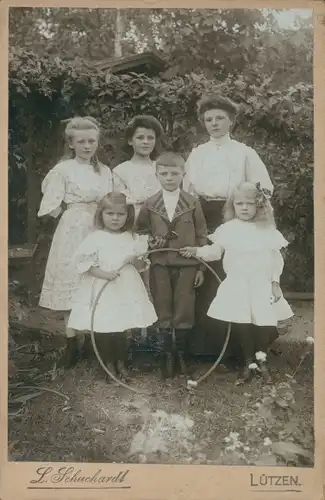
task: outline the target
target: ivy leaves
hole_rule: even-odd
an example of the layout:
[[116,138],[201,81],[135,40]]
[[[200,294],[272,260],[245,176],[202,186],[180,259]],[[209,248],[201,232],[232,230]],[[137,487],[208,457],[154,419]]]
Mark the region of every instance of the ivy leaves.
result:
[[229,73],[223,80],[208,79],[202,74],[191,73],[171,78],[152,78],[134,73],[121,75],[107,74],[75,58],[73,62],[46,56],[40,58],[37,54],[14,48],[10,53],[9,66],[9,167],[15,169],[17,165],[32,160],[33,167],[43,173],[60,159],[62,145],[60,121],[74,115],[93,115],[102,124],[101,147],[101,160],[112,166],[129,158],[123,148],[124,129],[135,114],[152,114],[161,121],[165,134],[163,146],[176,149],[186,157],[194,146],[206,140],[205,132],[197,119],[196,104],[203,93],[219,93],[227,95],[239,104],[240,112],[233,132],[236,139],[254,148],[264,161],[276,186],[274,200],[279,230],[293,232],[293,242],[288,249],[289,259],[293,264],[285,267],[283,279],[291,289],[312,290],[313,259],[313,86],[304,82],[297,83],[282,91],[273,88],[273,79],[262,75],[256,76],[247,72],[238,76]]

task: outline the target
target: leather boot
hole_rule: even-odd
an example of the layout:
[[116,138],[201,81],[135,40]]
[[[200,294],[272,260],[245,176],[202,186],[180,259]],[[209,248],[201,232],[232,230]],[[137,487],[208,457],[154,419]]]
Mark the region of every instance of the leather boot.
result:
[[121,379],[128,380],[129,374],[127,367],[127,340],[125,332],[118,332],[115,339],[116,345],[116,355],[115,353],[116,361],[116,365],[117,371]]
[[94,352],[92,344],[91,336],[88,334],[86,334],[84,340],[81,350],[81,355],[82,359],[88,359],[93,357],[94,356]]
[[79,359],[79,351],[78,344],[76,336],[72,337],[67,337],[66,342],[66,349],[64,359],[64,363],[65,367],[69,368],[74,367],[77,363]]
[[249,365],[254,362],[253,359],[246,359],[244,365],[240,371],[237,380],[236,384],[242,384],[251,380],[253,376],[253,370],[249,369]]
[[261,375],[263,379],[266,384],[271,384],[272,382],[272,378],[269,372],[268,368],[265,363],[260,363],[259,365],[260,367]]
[[176,329],[175,332],[175,339],[179,368],[182,375],[187,375],[188,370],[187,369],[185,358],[186,354],[187,338],[189,331],[185,329]]
[[178,358],[180,371],[182,375],[186,376],[187,374],[188,376],[188,371],[185,360],[184,352],[180,351],[177,351]]
[[159,371],[161,380],[164,380],[166,377],[166,361],[164,349],[164,331],[161,329],[157,329],[156,334],[154,338],[154,348],[159,361]]
[[161,379],[164,380],[173,376],[173,365],[172,342],[172,335],[170,329],[159,328],[157,332],[156,343],[156,347],[159,358],[159,366]]
[[[107,333],[95,333],[95,342],[101,359],[103,363],[111,374],[117,377],[118,375],[115,359],[115,334]],[[111,382],[112,380],[110,376],[105,372],[105,378],[107,382]]]
[[164,346],[166,369],[166,377],[169,378],[173,378],[174,376],[174,362],[173,347],[173,343],[172,332],[169,328],[164,331]]

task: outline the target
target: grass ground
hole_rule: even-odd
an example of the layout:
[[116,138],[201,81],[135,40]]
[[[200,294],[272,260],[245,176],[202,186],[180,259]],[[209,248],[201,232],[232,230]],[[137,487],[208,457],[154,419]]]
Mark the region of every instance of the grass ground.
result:
[[[184,379],[176,378],[169,383],[162,383],[154,371],[133,371],[132,386],[150,393],[150,396],[134,394],[105,380],[104,375],[96,359],[85,360],[69,371],[57,367],[63,343],[62,335],[35,335],[35,330],[17,326],[10,331],[15,343],[11,358],[15,361],[16,369],[10,380],[10,411],[17,414],[9,418],[9,456],[11,460],[46,461],[126,462],[216,464],[238,464],[257,463],[262,466],[283,463],[304,466],[312,466],[313,442],[313,356],[308,353],[292,382],[288,376],[295,372],[305,348],[304,338],[312,334],[312,304],[295,306],[296,318],[291,332],[279,339],[282,355],[268,357],[274,384],[269,389],[264,387],[261,378],[255,377],[249,385],[235,386],[236,374],[221,366],[204,382],[191,392],[186,389]],[[195,379],[211,365],[195,362]],[[45,387],[59,393],[40,391],[36,389],[24,389],[25,386]],[[300,329],[296,341],[292,341],[296,328]],[[15,397],[22,397],[21,402],[11,403]],[[278,443],[288,443],[284,451]],[[291,382],[283,387],[285,381]]]

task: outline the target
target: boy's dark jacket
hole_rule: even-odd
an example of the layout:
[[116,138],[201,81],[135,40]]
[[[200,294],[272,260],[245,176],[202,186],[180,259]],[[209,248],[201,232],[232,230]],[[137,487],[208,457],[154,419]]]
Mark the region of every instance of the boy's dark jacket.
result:
[[[173,239],[167,239],[165,247],[175,248],[179,249],[188,246],[202,246],[208,244],[206,221],[200,203],[196,198],[182,190],[180,190],[179,198],[172,221],[170,223],[166,210],[163,198],[162,190],[157,193],[146,200],[141,208],[136,224],[136,231],[141,234],[148,234],[154,237],[158,236],[165,237],[171,231],[175,232],[178,236]],[[184,267],[198,265],[197,260],[184,258],[177,252],[158,252],[150,255],[152,265],[157,264],[168,266]],[[204,266],[200,265],[200,269],[204,270]]]

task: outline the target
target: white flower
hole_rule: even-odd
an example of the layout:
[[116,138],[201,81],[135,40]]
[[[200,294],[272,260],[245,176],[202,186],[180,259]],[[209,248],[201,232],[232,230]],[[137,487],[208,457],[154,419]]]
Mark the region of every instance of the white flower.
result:
[[227,443],[228,443],[232,440],[228,437],[227,437],[223,439],[225,440],[224,441]]
[[272,444],[272,440],[271,442],[270,438],[266,437],[265,439],[264,437],[264,446],[271,446]]
[[306,343],[309,344],[314,344],[314,338],[310,336],[306,338]]
[[255,363],[250,363],[248,366],[249,369],[252,370],[256,370],[258,367],[259,366]]
[[266,353],[262,351],[257,351],[259,352],[256,352],[255,356],[257,361],[266,362],[267,355]]
[[238,437],[239,437],[239,433],[235,432],[230,432],[229,436],[232,440],[237,441]]
[[243,448],[245,452],[249,452],[250,451],[250,447],[246,446],[243,447],[245,448]]

